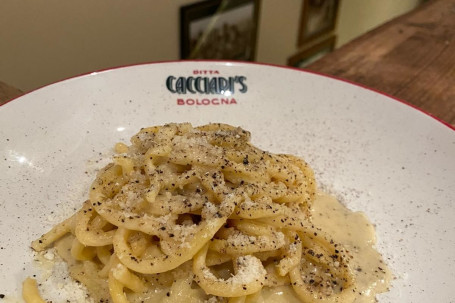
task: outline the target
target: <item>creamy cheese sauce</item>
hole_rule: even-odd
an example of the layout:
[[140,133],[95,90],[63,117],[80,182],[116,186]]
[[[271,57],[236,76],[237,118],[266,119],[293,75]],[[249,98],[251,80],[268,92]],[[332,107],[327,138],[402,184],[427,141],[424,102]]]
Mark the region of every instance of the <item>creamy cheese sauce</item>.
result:
[[[366,303],[375,302],[375,295],[387,291],[391,278],[391,273],[383,260],[381,255],[376,251],[375,246],[376,240],[374,227],[365,215],[361,212],[355,212],[351,211],[343,205],[334,197],[323,193],[319,193],[314,202],[312,210],[312,218],[314,225],[319,227],[332,236],[335,242],[340,243],[349,251],[352,256],[349,264],[355,276],[355,281],[357,292],[355,303]],[[300,302],[290,285],[273,288],[263,288],[263,294],[264,302]]]

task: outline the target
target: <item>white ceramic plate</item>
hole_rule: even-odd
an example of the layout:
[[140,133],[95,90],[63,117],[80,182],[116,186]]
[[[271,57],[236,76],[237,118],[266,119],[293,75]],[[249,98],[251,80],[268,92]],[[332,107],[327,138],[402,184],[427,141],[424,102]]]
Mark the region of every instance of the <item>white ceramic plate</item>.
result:
[[[29,242],[43,233],[61,217],[72,212],[83,200],[101,158],[109,152],[117,141],[125,141],[142,127],[167,123],[188,121],[196,125],[212,122],[222,122],[240,126],[251,131],[253,143],[268,151],[290,153],[304,157],[316,171],[318,181],[337,195],[352,209],[364,211],[377,227],[378,247],[396,276],[390,292],[379,297],[380,302],[453,302],[455,290],[452,284],[455,279],[455,131],[427,115],[389,97],[345,82],[297,70],[254,64],[219,62],[173,62],[140,65],[94,73],[71,79],[39,89],[2,106],[0,112],[0,294],[18,293],[22,279],[38,270],[33,265]],[[178,77],[185,77],[185,83],[204,91],[204,76],[224,86],[232,81],[233,86],[224,88],[224,95],[215,93],[172,93],[181,82]],[[170,89],[165,85],[169,79]]]

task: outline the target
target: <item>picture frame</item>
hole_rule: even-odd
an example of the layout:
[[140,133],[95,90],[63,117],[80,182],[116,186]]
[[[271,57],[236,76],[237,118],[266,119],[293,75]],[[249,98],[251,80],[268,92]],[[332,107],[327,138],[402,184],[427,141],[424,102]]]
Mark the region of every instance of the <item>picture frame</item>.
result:
[[317,39],[335,30],[338,16],[339,4],[340,0],[303,0],[300,24],[298,40],[298,46],[301,46],[309,42]]
[[332,35],[318,43],[304,49],[300,51],[287,59],[287,65],[298,68],[303,68],[309,65],[319,59],[323,56],[333,51],[335,47],[336,41],[336,35]]
[[260,0],[208,0],[181,7],[180,10],[180,55],[181,59],[221,59],[230,60],[253,61],[255,58],[258,21]]

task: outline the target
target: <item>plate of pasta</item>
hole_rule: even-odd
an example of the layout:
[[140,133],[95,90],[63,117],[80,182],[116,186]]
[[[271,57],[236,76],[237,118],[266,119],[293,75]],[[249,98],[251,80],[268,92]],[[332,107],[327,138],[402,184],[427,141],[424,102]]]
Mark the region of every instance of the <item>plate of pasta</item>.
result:
[[455,278],[454,244],[451,240],[455,235],[454,175],[455,133],[450,127],[407,105],[377,92],[338,80],[300,70],[260,64],[216,61],[183,61],[143,64],[96,72],[69,79],[38,89],[0,107],[0,266],[0,302],[302,302],[448,302],[455,297],[455,290],[449,285]]

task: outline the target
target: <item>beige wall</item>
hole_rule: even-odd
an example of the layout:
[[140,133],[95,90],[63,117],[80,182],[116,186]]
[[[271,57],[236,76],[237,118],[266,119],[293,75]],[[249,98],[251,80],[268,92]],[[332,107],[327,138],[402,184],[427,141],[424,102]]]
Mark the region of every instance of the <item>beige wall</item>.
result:
[[395,17],[403,14],[418,6],[423,1],[419,0],[341,0],[338,23],[338,27],[337,31],[338,37],[337,46],[342,45],[360,35]]
[[[72,76],[100,69],[136,63],[165,60],[175,60],[179,58],[179,7],[198,0],[77,0],[0,0],[0,80],[25,91]],[[258,38],[257,61],[278,64],[286,64],[287,57],[295,53],[302,0],[262,0]],[[393,17],[408,11],[416,6],[420,0],[342,0],[338,26],[339,45]]]
[[285,65],[289,56],[293,54],[296,50],[302,4],[302,0],[283,0],[279,1],[273,0],[263,0],[261,4],[261,14],[259,22],[259,30],[257,44],[257,55],[256,60],[260,62]]
[[0,80],[23,90],[29,90],[71,76],[109,67],[135,63],[162,60],[176,60],[179,56],[179,6],[193,1],[185,0],[71,0],[0,0]]

